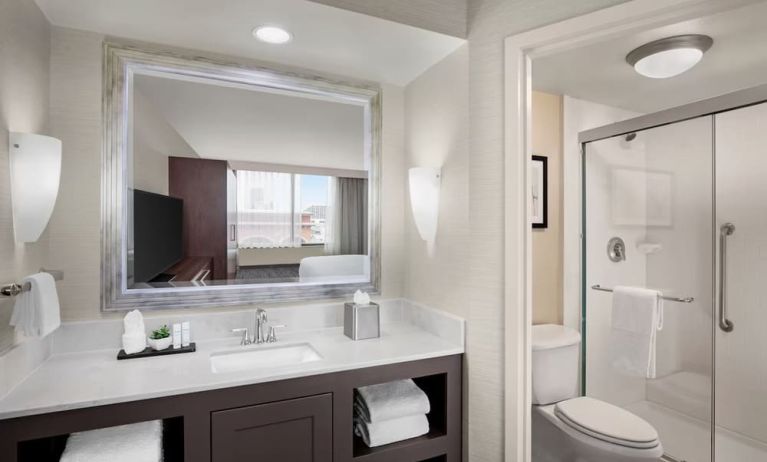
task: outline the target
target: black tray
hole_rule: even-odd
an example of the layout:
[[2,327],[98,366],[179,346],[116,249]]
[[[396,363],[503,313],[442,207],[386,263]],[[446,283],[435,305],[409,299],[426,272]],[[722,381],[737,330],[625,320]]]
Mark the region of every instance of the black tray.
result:
[[117,359],[120,360],[167,355],[196,352],[196,343],[192,342],[189,346],[177,348],[170,347],[164,350],[156,351],[148,347],[143,351],[133,354],[126,354],[124,350],[121,349],[117,355]]

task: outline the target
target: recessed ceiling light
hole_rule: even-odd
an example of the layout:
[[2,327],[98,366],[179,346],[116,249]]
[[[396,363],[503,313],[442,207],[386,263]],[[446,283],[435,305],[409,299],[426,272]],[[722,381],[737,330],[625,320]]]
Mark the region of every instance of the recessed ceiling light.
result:
[[292,39],[292,35],[284,29],[276,26],[260,26],[253,29],[253,36],[263,42],[271,44],[284,44],[290,42]]
[[683,73],[695,66],[702,58],[704,53],[713,45],[713,39],[705,35],[681,35],[657,40],[643,45],[630,52],[626,57],[626,61],[640,74],[647,77],[656,79],[669,78]]

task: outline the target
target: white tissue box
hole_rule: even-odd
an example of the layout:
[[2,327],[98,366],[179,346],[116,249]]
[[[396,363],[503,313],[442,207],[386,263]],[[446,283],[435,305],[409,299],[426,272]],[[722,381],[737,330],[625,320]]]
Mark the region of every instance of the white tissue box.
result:
[[350,302],[344,303],[344,334],[353,340],[360,340],[380,337],[380,312],[379,305],[373,302],[365,305],[361,305]]

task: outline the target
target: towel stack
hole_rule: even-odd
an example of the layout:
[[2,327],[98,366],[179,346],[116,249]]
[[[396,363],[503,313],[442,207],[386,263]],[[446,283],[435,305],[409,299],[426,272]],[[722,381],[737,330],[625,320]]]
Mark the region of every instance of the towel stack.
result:
[[429,423],[426,416],[430,411],[430,405],[427,395],[410,379],[363,387],[355,389],[354,406],[354,432],[370,447],[376,447],[424,435],[429,432]]
[[60,459],[61,462],[93,462],[98,461],[123,462],[163,462],[162,438],[163,434],[162,421],[158,420],[81,432],[70,435],[63,453]]

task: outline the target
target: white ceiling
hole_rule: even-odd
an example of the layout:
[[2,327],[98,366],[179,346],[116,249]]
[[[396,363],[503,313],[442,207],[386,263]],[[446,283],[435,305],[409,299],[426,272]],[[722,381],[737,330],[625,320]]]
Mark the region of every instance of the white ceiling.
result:
[[[134,77],[134,90],[150,100],[154,108],[202,158],[356,170],[365,170],[364,147],[364,110],[362,106],[327,101],[314,98],[308,98],[150,76],[138,75]],[[137,118],[144,117],[140,114],[133,115]]]
[[[463,44],[465,40],[373,17],[303,0],[35,0],[53,25],[97,32],[113,36],[285,64],[343,76],[403,86]],[[293,41],[286,45],[268,45],[253,39],[251,34],[253,27],[266,24],[283,26],[293,34]]]
[[[698,19],[618,38],[535,60],[533,64],[533,87],[537,90],[566,95],[643,113],[648,113],[731,92],[740,89],[767,83],[767,2],[762,1],[756,4]],[[625,61],[626,54],[642,44],[664,37],[692,33],[710,35],[715,43],[697,66],[682,75],[668,79],[651,79],[639,75]]]

